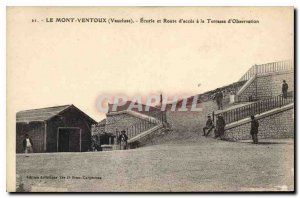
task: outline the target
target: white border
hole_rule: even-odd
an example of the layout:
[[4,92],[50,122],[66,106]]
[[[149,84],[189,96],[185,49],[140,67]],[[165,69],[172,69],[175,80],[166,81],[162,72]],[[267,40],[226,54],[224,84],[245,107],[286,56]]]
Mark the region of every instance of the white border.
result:
[[[299,9],[300,1],[294,0],[251,0],[246,1],[238,0],[226,0],[228,1],[220,0],[175,0],[171,1],[165,0],[128,0],[124,1],[120,0],[81,0],[40,0],[1,0],[0,3],[0,42],[1,46],[0,61],[1,62],[0,67],[0,125],[1,129],[0,148],[1,172],[0,187],[1,197],[9,197],[11,194],[6,193],[6,121],[6,6],[294,6]],[[211,195],[206,195],[200,194],[200,196],[208,197],[214,197],[218,196],[217,194]],[[63,195],[52,194],[47,196],[63,197]],[[154,194],[155,197],[162,197],[163,195]],[[264,197],[264,195],[256,195],[256,197]],[[297,121],[300,120],[298,113],[297,114]],[[180,196],[187,197],[188,195],[181,194]],[[284,197],[290,196],[288,195],[279,194]],[[298,162],[297,172],[299,172],[299,164]],[[77,194],[80,196],[89,196],[88,195]],[[299,57],[299,52],[298,50],[296,56]],[[297,20],[297,26],[299,26],[299,20]],[[297,153],[297,159],[299,159],[299,153]],[[41,196],[43,194],[39,194],[34,197]],[[298,133],[297,138],[299,143],[299,135]],[[299,185],[295,188],[299,190]],[[106,197],[110,195],[102,195],[100,195]],[[299,96],[297,93],[297,97],[299,100]],[[168,196],[172,196],[175,194],[171,194]],[[129,197],[133,195],[125,195]],[[298,179],[296,184],[299,184]],[[75,196],[72,194],[68,196]],[[112,196],[118,196],[117,194]],[[227,196],[232,196],[228,194]]]
[[274,0],[270,1],[264,0],[253,0],[249,1],[235,0],[186,0],[185,1],[181,0],[132,0],[111,0],[107,1],[103,0],[75,0],[73,1],[67,0],[11,0],[4,0],[2,4],[9,6],[71,6],[130,6],[292,6],[296,4],[294,0]]

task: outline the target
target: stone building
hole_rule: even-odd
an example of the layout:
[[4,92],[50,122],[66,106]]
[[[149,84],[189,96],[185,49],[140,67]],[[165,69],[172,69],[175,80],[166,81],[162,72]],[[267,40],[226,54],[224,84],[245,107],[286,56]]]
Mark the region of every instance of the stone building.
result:
[[114,111],[113,108],[113,104],[109,104],[109,109],[106,115],[106,119],[97,124],[92,126],[93,140],[101,149],[96,150],[106,150],[117,149],[117,137],[120,135],[121,131],[125,131],[130,141],[134,137],[138,136],[138,138],[161,129],[163,127],[162,123],[166,121],[166,114],[158,108],[141,104],[135,103],[135,105],[139,105],[143,108],[140,112],[137,108],[128,109],[132,101],[128,101],[126,104],[118,106]]
[[116,136],[113,134],[105,131],[106,121],[106,119],[103,119],[103,120],[96,124],[92,125],[91,129],[92,133],[92,147],[93,149],[98,151],[102,151],[104,149],[100,146],[107,145],[112,145],[116,143]]
[[[133,108],[129,110],[128,108],[131,102],[132,101],[128,101],[128,102],[120,107],[118,107],[115,112],[112,109],[113,104],[109,104],[109,110],[107,114],[106,115],[106,122],[105,131],[109,133],[111,133],[117,135],[123,130],[127,131],[134,128],[134,127],[139,128],[137,127],[143,128],[145,124],[146,126],[148,123],[150,128],[153,122],[154,123],[162,122],[166,122],[165,112],[162,112],[160,108],[149,106],[143,104],[139,104],[142,108],[143,109],[138,110],[138,108]],[[135,105],[138,105],[138,103],[135,103]],[[136,130],[140,130],[142,129],[138,129]]]
[[91,126],[91,130],[92,136],[99,135],[105,132],[106,119],[103,119],[103,120],[96,124],[94,124]]

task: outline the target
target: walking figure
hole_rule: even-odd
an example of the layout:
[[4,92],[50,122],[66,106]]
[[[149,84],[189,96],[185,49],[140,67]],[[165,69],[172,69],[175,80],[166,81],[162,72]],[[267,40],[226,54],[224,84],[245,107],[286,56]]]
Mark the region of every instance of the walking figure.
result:
[[[213,122],[210,115],[209,117],[208,115],[208,118],[206,122],[206,125],[203,129],[203,136],[206,136],[206,138],[214,127]],[[207,132],[206,134],[206,130],[208,130]]]
[[254,144],[258,144],[258,139],[257,137],[259,124],[258,122],[252,114],[251,116],[251,128],[250,133],[252,137],[252,139]]
[[288,86],[288,85],[284,79],[283,81],[282,88],[282,92],[283,98],[287,98]]
[[25,134],[25,139],[23,141],[23,145],[24,153],[33,153],[33,148],[32,150],[33,144],[32,139],[28,137],[30,136],[27,134]]
[[126,150],[127,148],[127,144],[128,136],[127,136],[125,131],[123,131],[125,130],[121,131],[121,133],[118,138],[118,142],[120,143],[120,149],[122,150]]

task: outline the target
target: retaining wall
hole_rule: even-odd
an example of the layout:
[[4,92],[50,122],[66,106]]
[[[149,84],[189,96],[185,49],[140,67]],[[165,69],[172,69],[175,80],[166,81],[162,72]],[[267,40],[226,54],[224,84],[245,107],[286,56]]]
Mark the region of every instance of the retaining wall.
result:
[[[271,139],[286,138],[294,138],[294,110],[293,105],[288,105],[291,107],[287,108],[282,107],[282,110],[278,109],[273,111],[275,112],[264,117],[260,118],[258,116],[259,127],[258,138],[260,139],[273,138]],[[251,139],[250,130],[251,124],[249,118],[240,125],[236,124],[236,126],[230,128],[226,125],[225,135],[225,139],[234,141]]]
[[255,99],[261,100],[265,99],[282,94],[282,83],[284,79],[288,83],[289,87],[288,91],[294,91],[294,72],[290,71],[286,72],[275,72],[267,74],[260,75],[256,77],[250,85],[240,94],[239,95],[239,100],[242,101],[248,101],[249,96],[252,96],[254,100]]

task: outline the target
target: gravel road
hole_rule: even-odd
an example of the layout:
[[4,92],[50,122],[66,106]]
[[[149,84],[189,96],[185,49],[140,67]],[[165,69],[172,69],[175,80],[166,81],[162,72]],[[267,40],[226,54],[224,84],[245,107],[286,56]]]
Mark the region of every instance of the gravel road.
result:
[[30,154],[28,158],[23,154],[17,155],[17,170],[18,184],[22,184],[25,191],[106,191],[132,191],[136,192],[147,191],[165,191],[169,192],[180,191],[257,191],[266,190],[270,191],[285,190],[294,190],[294,139],[272,140],[262,140],[258,146],[247,142],[229,142],[201,137],[194,138],[189,141],[150,146],[137,149],[122,151],[95,152],[83,153],[58,153]]

